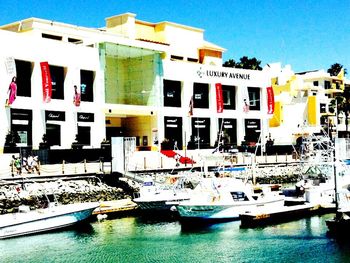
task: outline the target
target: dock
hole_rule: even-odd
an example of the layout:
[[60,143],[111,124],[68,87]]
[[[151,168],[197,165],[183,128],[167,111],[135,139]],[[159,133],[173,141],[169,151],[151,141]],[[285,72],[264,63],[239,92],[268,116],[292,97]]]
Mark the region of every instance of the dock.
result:
[[286,222],[310,216],[324,212],[325,210],[320,204],[314,204],[306,203],[304,204],[289,206],[276,207],[275,209],[267,211],[262,210],[258,210],[244,213],[240,215],[241,227],[245,228],[263,226],[265,225]]
[[124,212],[129,212],[136,209],[137,208],[137,204],[131,201],[131,199],[124,199],[120,200],[106,201],[101,202],[100,206],[95,209],[92,214],[94,215],[103,214],[112,214],[110,213],[116,214]]

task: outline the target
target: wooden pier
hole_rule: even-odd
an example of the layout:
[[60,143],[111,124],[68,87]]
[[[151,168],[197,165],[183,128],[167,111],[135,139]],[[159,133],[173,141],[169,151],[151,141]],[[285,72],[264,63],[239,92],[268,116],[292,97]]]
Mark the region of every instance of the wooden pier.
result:
[[266,225],[271,224],[286,222],[318,214],[324,213],[326,210],[321,205],[317,204],[318,205],[312,204],[307,203],[298,205],[277,207],[278,208],[268,211],[258,210],[251,212],[247,212],[240,215],[241,227],[245,228],[262,226]]

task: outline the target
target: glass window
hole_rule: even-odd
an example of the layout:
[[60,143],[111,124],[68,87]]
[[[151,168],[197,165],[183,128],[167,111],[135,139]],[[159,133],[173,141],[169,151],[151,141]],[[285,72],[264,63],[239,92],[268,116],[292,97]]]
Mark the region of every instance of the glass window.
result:
[[223,99],[224,105],[224,109],[233,109],[233,111],[236,107],[235,98],[235,92],[236,88],[233,86],[222,85]]
[[78,126],[78,142],[84,145],[90,145],[91,143],[90,135],[91,129],[91,127],[87,126]]
[[261,123],[259,119],[246,119],[245,122],[245,141],[250,142],[258,142],[260,136],[261,128]]
[[55,145],[61,145],[61,126],[57,124],[53,124],[47,123],[46,126],[46,134],[48,143],[50,146]]
[[93,100],[93,93],[94,75],[95,75],[93,71],[83,70],[80,71],[81,85],[81,101],[88,101],[92,102]]
[[250,87],[248,87],[249,101],[249,109],[252,110],[260,110],[260,88]]
[[17,75],[16,73],[17,81],[17,96],[31,97],[31,79],[33,66],[31,62],[19,60],[15,60]]
[[50,65],[49,68],[50,68],[50,72],[52,85],[52,99],[64,99],[64,77],[65,79],[64,73],[64,69],[63,67],[55,66]]
[[325,89],[331,89],[331,82],[329,81],[325,81],[324,85],[325,83]]
[[181,82],[179,81],[165,80],[163,81],[164,97],[164,106],[169,107],[181,107]]
[[193,88],[193,102],[194,108],[209,108],[209,84],[205,83],[194,83]]

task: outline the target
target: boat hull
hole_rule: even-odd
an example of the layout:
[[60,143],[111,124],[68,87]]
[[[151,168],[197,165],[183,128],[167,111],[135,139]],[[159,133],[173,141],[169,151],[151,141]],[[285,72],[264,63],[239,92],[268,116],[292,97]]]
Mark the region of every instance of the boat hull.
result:
[[181,204],[176,207],[178,211],[182,222],[201,221],[223,221],[238,220],[240,215],[241,214],[256,209],[268,209],[269,206],[283,206],[285,200],[281,199],[262,203],[251,202],[247,203],[238,202],[235,204],[228,204],[226,205],[222,204],[202,205],[193,205]]
[[83,221],[89,218],[96,207],[98,207],[98,203],[87,203],[85,204],[75,204],[65,205],[43,209],[32,211],[25,213],[15,213],[2,215],[0,218],[0,239],[2,239],[32,234],[54,230],[67,227]]

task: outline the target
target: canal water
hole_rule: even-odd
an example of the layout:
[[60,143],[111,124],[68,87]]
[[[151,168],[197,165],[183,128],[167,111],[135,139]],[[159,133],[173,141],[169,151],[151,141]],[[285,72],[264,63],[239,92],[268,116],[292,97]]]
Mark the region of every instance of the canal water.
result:
[[73,229],[4,240],[0,240],[0,262],[120,262],[192,262],[332,262],[350,262],[350,236],[347,241],[334,239],[328,235],[325,220],[332,217],[332,213],[321,216],[316,216],[291,222],[252,229],[244,229],[240,227],[240,221],[216,224],[211,226],[191,228],[185,228],[174,218],[168,218],[157,220],[140,216],[109,219],[99,222],[91,222],[77,229]]

